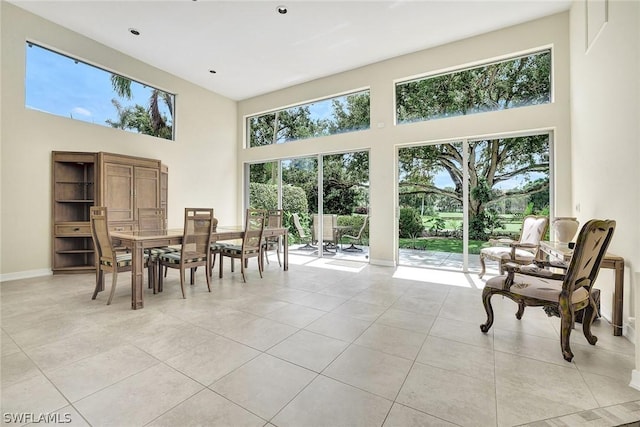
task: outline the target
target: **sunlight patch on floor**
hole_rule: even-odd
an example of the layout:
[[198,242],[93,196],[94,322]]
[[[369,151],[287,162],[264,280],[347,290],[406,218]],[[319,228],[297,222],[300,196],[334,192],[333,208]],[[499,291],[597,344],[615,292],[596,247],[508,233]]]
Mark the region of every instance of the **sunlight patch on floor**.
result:
[[367,263],[363,263],[351,261],[337,260],[330,259],[324,258],[319,259],[315,259],[312,263],[311,261],[305,265],[314,267],[347,272],[357,273],[364,269],[368,265]]
[[485,276],[484,279],[479,279],[477,274],[473,273],[466,273],[441,269],[433,269],[399,266],[396,270],[393,276],[394,278],[447,285],[475,289],[480,289],[484,288],[485,280],[489,277]]

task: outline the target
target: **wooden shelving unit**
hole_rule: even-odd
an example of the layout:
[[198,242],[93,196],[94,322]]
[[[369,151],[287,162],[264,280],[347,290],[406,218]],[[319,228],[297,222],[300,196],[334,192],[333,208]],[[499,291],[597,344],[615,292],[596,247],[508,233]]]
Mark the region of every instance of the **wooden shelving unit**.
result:
[[53,245],[52,269],[54,273],[81,273],[94,271],[95,267],[94,247],[91,236],[89,217],[89,207],[93,205],[96,198],[96,154],[90,153],[60,152],[52,152],[52,185]]

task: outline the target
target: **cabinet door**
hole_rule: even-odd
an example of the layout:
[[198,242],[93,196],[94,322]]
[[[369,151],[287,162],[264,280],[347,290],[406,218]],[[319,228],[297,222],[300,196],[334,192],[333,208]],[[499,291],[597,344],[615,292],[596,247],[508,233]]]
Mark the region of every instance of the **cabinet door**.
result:
[[134,221],[134,167],[126,165],[109,163],[104,163],[104,202],[108,209],[109,221]]
[[137,209],[142,208],[156,208],[160,207],[160,172],[157,168],[135,167],[135,216],[137,219]]

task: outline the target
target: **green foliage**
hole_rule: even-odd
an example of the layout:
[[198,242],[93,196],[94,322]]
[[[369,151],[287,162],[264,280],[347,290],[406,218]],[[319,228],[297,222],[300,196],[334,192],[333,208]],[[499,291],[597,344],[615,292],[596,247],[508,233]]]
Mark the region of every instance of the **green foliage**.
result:
[[551,51],[540,53],[474,68],[402,83],[396,85],[397,101],[397,116],[400,123],[470,114],[487,111],[506,109],[549,102],[551,85],[550,77],[551,61]]
[[[340,226],[350,226],[351,228],[347,234],[353,235],[357,235],[362,226],[365,219],[365,215],[339,215],[337,219]],[[362,239],[367,242],[369,235],[369,222],[363,232]]]
[[330,117],[315,117],[311,110],[311,106],[315,105],[328,104],[330,100],[320,101],[316,103],[295,106],[290,108],[248,118],[249,130],[248,134],[249,146],[254,147],[282,143],[302,139],[368,128],[370,120],[369,91],[342,96],[331,100],[332,111]]
[[413,208],[400,208],[399,229],[399,236],[402,238],[412,238],[421,234],[424,229],[421,216],[417,210]]
[[429,227],[429,231],[433,233],[437,237],[438,233],[446,227],[446,221],[442,218],[438,216],[434,216],[434,217],[427,219],[427,223]]
[[[298,213],[301,219],[302,224],[309,224],[308,208],[306,195],[303,189],[299,187],[289,186],[283,186],[283,223],[289,230],[290,235],[293,236],[292,243],[294,243],[298,235],[291,217],[291,213]],[[278,204],[277,201],[277,185],[250,182],[249,187],[249,193],[250,207],[258,209],[276,209]]]
[[[158,137],[169,140],[173,139],[173,131],[171,123],[173,122],[173,97],[168,93],[157,89],[153,89],[150,96],[149,103],[147,107],[136,104],[132,106],[124,107],[115,99],[112,99],[112,103],[117,111],[118,117],[118,121],[106,120],[106,123],[115,128],[135,130],[139,133]],[[129,79],[120,75],[112,74],[111,79],[112,87],[118,96],[124,99],[131,99],[132,95],[131,86],[133,82]],[[160,112],[160,102],[165,104],[171,117],[168,117]]]

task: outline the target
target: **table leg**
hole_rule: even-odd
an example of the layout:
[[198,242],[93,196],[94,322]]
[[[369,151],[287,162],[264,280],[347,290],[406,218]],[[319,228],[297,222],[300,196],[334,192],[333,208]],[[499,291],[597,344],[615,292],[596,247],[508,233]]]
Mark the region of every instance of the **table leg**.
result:
[[284,271],[287,271],[288,269],[288,233],[285,232],[283,236],[283,242],[284,249],[283,247],[284,257],[283,255],[284,259],[283,267]]
[[132,281],[131,285],[132,299],[131,304],[133,309],[140,309],[144,307],[143,298],[144,268],[144,252],[142,242],[135,242],[132,249],[132,272],[131,270]]
[[623,303],[624,281],[624,261],[614,261],[615,277],[615,283],[613,299],[613,332],[615,336],[621,336],[623,329]]

